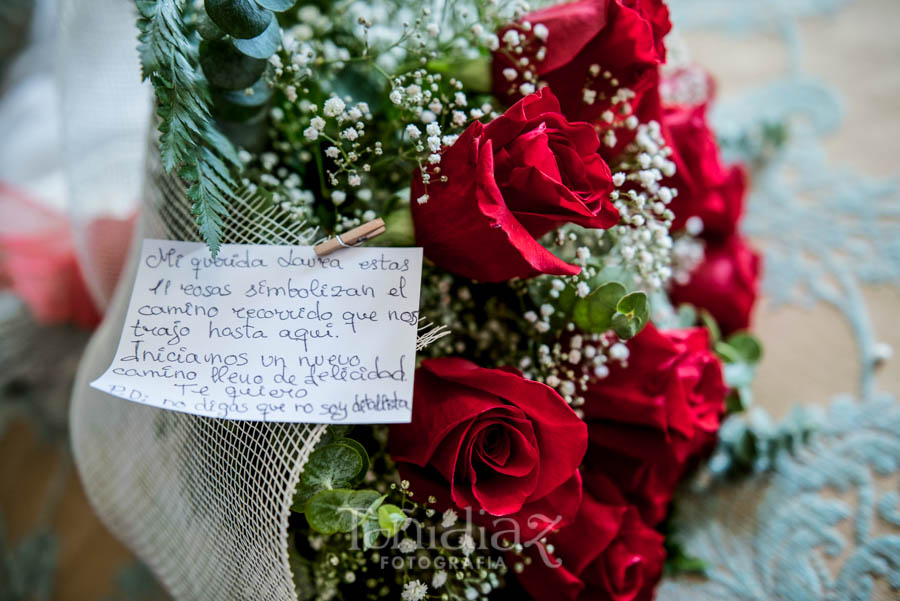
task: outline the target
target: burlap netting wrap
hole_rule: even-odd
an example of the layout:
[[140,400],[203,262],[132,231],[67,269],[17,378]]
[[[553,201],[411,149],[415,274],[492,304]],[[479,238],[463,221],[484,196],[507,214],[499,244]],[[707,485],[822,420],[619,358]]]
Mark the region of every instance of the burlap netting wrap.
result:
[[[71,410],[71,435],[76,462],[88,495],[102,521],[148,565],[176,599],[188,601],[249,599],[291,601],[297,599],[287,556],[287,530],[291,501],[304,463],[325,429],[321,425],[227,421],[162,410],[116,398],[88,387],[88,383],[108,367],[117,346],[136,269],[137,252],[132,252],[124,281],[118,289],[103,325],[93,338],[80,367]],[[146,237],[186,240],[197,239],[183,183],[161,171],[154,142],[148,148],[147,171],[137,240]],[[225,242],[289,244],[306,243],[299,225],[296,232],[279,224],[250,201],[234,205],[226,229]]]

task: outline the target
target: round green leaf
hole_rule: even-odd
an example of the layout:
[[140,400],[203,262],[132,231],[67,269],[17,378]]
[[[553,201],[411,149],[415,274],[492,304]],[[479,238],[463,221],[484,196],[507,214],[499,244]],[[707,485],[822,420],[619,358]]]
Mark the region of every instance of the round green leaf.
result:
[[198,16],[197,27],[197,31],[202,38],[208,40],[213,40],[221,38],[226,34],[213,22],[205,12],[201,12]]
[[293,7],[297,0],[255,0],[259,5],[267,9],[277,12],[283,12]]
[[378,524],[387,537],[391,537],[398,533],[407,518],[406,514],[398,506],[391,504],[385,504],[378,508]]
[[622,297],[618,302],[616,306],[617,311],[636,319],[644,324],[649,320],[650,312],[649,301],[647,295],[643,292],[633,292]]
[[357,483],[360,471],[364,474],[368,467],[368,457],[363,455],[356,449],[348,445],[336,443],[332,443],[316,449],[310,456],[301,476],[301,480],[295,493],[292,507],[294,511],[303,512],[309,499],[321,491],[331,489],[345,488]]
[[262,34],[274,19],[274,14],[269,10],[262,7],[253,0],[205,0],[205,10],[210,19],[226,33],[236,38],[250,39]]
[[367,469],[368,459],[357,450],[341,441],[318,448],[312,453],[304,469],[301,480],[310,483],[316,484],[323,488],[340,488],[352,483],[361,471]]
[[561,292],[556,304],[560,310],[565,314],[571,314],[578,299],[576,290],[572,285],[567,285]]
[[714,317],[706,309],[700,309],[699,316],[702,323],[709,331],[713,345],[721,339],[721,331]]
[[595,333],[602,333],[608,330],[618,302],[626,292],[625,286],[617,282],[609,282],[595,290],[586,297],[577,300],[574,307],[573,316],[574,323],[583,331]]
[[220,130],[233,144],[250,152],[261,152],[266,148],[266,144],[269,140],[266,127],[268,120],[268,115],[267,111],[262,110],[248,120],[237,122],[231,122],[218,119],[216,123]]
[[736,351],[743,361],[753,364],[758,362],[762,357],[763,351],[762,346],[756,337],[746,332],[739,332],[734,334],[727,339],[727,344]]
[[611,320],[611,324],[616,334],[623,339],[631,338],[641,331],[648,321],[650,316],[649,301],[646,294],[642,292],[634,292],[622,297],[616,305],[616,311]]
[[363,542],[363,549],[369,549],[374,545],[382,531],[376,515],[370,515],[363,520],[361,525]]
[[624,340],[632,338],[640,331],[642,326],[638,320],[630,317],[622,313],[616,312],[611,319],[612,328],[617,336]]
[[323,534],[333,534],[339,532],[349,532],[376,512],[384,497],[375,490],[354,491],[347,489],[323,490],[313,496],[307,503],[305,513],[310,526],[315,530]]
[[251,86],[260,78],[266,69],[267,61],[245,55],[238,51],[229,40],[224,39],[218,40],[205,40],[200,43],[199,52],[199,61],[204,74],[211,85],[230,90],[242,90]]
[[335,439],[334,444],[339,444],[347,446],[351,448],[359,454],[363,459],[363,464],[361,468],[353,478],[351,482],[357,483],[362,481],[370,466],[370,460],[366,449],[357,441],[351,438],[345,437]]
[[277,19],[272,19],[268,27],[259,35],[253,38],[247,39],[233,38],[232,42],[237,49],[243,54],[254,58],[263,59],[267,59],[273,55],[281,43],[281,29]]
[[213,101],[213,112],[216,118],[226,121],[235,122],[245,121],[252,118],[265,108],[272,95],[272,89],[264,79],[260,79],[249,89],[252,93],[247,94],[247,90],[225,90],[217,88],[210,88]]

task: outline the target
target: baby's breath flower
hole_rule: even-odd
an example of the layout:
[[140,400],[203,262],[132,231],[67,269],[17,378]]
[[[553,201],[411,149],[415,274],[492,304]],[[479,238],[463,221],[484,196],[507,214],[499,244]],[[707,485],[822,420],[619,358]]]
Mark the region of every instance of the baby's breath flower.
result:
[[323,113],[328,117],[336,117],[343,112],[346,106],[343,100],[336,97],[332,97],[325,101],[323,108]]
[[405,584],[403,592],[401,594],[402,601],[421,601],[427,596],[428,586],[417,579]]
[[448,575],[446,571],[442,570],[438,570],[433,575],[431,583],[431,587],[435,589],[439,588],[445,584],[447,580]]
[[441,525],[445,528],[449,528],[456,524],[458,517],[456,511],[450,508],[443,512],[442,517]]
[[460,540],[460,549],[464,556],[468,557],[470,555],[474,552],[476,547],[474,539],[470,533],[466,532],[462,536]]

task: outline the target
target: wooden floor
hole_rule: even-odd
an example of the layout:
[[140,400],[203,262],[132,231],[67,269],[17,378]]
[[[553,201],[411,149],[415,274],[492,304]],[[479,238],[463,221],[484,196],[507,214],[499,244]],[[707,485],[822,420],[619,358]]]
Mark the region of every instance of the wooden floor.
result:
[[[90,507],[68,453],[44,442],[27,421],[15,420],[0,439],[0,514],[4,519],[7,538],[14,546],[26,536],[33,533],[45,524],[57,535],[60,543],[57,576],[52,599],[60,601],[80,601],[99,600],[111,596],[116,588],[116,573],[134,564],[134,558],[102,525]],[[56,498],[59,503],[47,502]]]

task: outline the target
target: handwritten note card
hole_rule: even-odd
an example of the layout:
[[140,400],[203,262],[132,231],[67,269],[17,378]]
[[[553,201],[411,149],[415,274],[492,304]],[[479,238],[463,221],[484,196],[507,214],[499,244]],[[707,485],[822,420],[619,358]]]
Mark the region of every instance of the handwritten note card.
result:
[[320,258],[307,246],[223,245],[215,260],[202,243],[145,239],[138,270],[117,352],[108,370],[90,385],[100,390],[131,401],[193,414],[226,419],[321,423],[399,423],[410,422],[422,259],[420,248],[348,248]]

